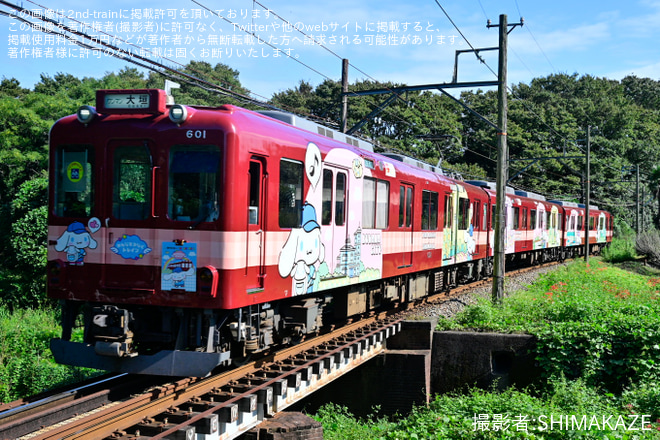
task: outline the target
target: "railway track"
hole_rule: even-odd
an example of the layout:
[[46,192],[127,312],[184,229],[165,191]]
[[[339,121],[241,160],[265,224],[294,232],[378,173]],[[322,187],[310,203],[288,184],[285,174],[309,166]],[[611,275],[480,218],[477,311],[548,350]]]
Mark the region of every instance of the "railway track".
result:
[[[382,352],[386,338],[399,331],[401,318],[383,313],[347,325],[328,334],[323,335],[229,371],[203,379],[186,378],[167,384],[157,386],[131,397],[115,400],[97,396],[111,392],[107,390],[90,393],[89,399],[51,396],[47,405],[56,415],[48,416],[36,406],[28,410],[26,406],[15,414],[12,420],[2,418],[5,412],[0,413],[0,438],[16,438],[31,432],[25,439],[79,439],[194,438],[194,433],[202,433],[218,439],[233,438],[257,425],[265,418],[279,412],[316,390]],[[131,376],[113,377],[113,381],[125,381],[124,387],[136,386]],[[74,400],[89,402],[86,406],[75,405]],[[55,424],[58,417],[66,420]],[[52,421],[48,423],[44,417],[51,417]]]
[[[130,375],[112,375],[99,381],[39,399],[33,399],[0,406],[0,439],[13,439],[21,436],[25,439],[79,439],[194,438],[193,434],[207,434],[209,439],[231,439],[250,429],[266,418],[284,409],[383,351],[385,339],[400,330],[400,321],[414,311],[415,304],[407,304],[404,311],[387,312],[354,322],[330,332],[234,369],[206,378],[184,378],[165,384],[156,382],[159,377]],[[440,302],[490,282],[486,279],[453,289],[449,292],[427,297],[417,303]],[[524,272],[534,268],[525,268],[508,274]],[[146,385],[145,380],[154,381]]]

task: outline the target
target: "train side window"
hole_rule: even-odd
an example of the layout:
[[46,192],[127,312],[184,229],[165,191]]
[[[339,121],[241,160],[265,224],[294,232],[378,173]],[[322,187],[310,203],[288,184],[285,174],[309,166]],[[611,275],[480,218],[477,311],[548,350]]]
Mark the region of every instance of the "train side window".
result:
[[494,205],[491,205],[491,220],[490,229],[493,230],[495,229],[496,213],[496,204],[492,204]]
[[514,207],[513,222],[513,230],[518,230],[520,226],[520,221],[519,223],[520,217],[520,208],[518,207]]
[[589,229],[591,230],[595,230],[595,218],[591,216],[590,215],[589,224]]
[[55,159],[55,215],[62,217],[90,217],[93,211],[94,191],[93,178],[94,152],[91,146],[62,146],[57,148]]
[[408,186],[401,185],[400,188],[399,223],[399,227],[411,227],[412,223],[413,190],[413,188]]
[[445,195],[445,210],[444,208],[445,216],[445,220],[444,227],[446,228],[450,228],[452,224],[453,220],[453,207],[451,195]]
[[302,215],[303,184],[304,170],[303,163],[286,159],[282,159],[280,163],[279,207],[279,226],[282,228],[296,228],[301,225]]
[[405,214],[405,187],[400,185],[399,211],[399,224],[398,222],[399,227],[403,227],[404,226]]
[[584,219],[582,215],[578,216],[578,223],[577,228],[578,230],[582,230],[584,227]]
[[363,180],[363,227],[368,228],[387,229],[389,222],[389,182],[382,180],[365,177]]
[[407,187],[406,190],[406,227],[411,227],[412,225],[412,218],[413,196],[413,191],[412,187]]
[[147,146],[126,145],[117,147],[114,152],[113,194],[112,209],[114,218],[124,220],[145,220],[149,215],[149,209],[151,202],[151,178],[152,164],[150,152]]
[[480,202],[476,201],[475,201],[473,205],[473,212],[472,216],[473,220],[472,219],[473,226],[473,230],[475,230],[476,231],[480,229],[480,221],[479,212]]
[[382,180],[377,180],[376,207],[376,228],[380,229],[384,229],[388,228],[389,224],[389,182]]
[[488,229],[487,217],[488,207],[487,203],[484,203],[483,205],[483,209],[482,222],[481,224],[484,231]]
[[530,229],[535,230],[537,227],[537,210],[533,209],[531,210],[530,211]]
[[322,225],[330,225],[332,220],[332,213],[333,191],[333,172],[327,169],[323,171],[322,203],[322,210],[321,221]]
[[201,146],[180,145],[172,147],[170,152],[169,169],[169,179],[168,216],[172,219],[178,221],[192,221],[197,223],[214,221],[219,218],[220,150],[215,146]]
[[468,199],[464,198],[459,198],[458,221],[458,230],[467,230],[469,226],[469,209],[470,203]]
[[347,190],[346,186],[347,178],[346,174],[342,172],[338,172],[336,177],[335,190],[336,195],[335,208],[335,226],[343,226],[345,222],[346,192]]
[[259,219],[261,199],[260,191],[261,189],[261,179],[262,175],[261,168],[262,164],[260,162],[252,160],[249,166],[249,196],[248,219],[249,224],[259,224]]
[[424,190],[422,193],[422,230],[437,230],[438,222],[437,224],[438,201],[438,193]]
[[373,229],[375,226],[376,204],[376,179],[365,177],[363,180],[363,213],[362,218],[363,228]]

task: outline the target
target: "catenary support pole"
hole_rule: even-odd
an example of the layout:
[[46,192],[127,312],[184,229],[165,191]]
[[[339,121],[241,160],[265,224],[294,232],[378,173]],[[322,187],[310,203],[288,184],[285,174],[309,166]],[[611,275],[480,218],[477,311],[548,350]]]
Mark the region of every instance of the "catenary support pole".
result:
[[585,217],[586,221],[585,228],[585,262],[588,266],[589,262],[589,254],[590,246],[589,242],[590,226],[591,225],[590,218],[590,155],[591,133],[590,135],[591,126],[587,126],[587,142],[585,180]]
[[342,59],[342,93],[341,122],[341,129],[342,133],[346,133],[348,129],[347,125],[348,119],[348,97],[346,93],[348,92],[348,77],[349,59]]
[[506,183],[508,179],[507,115],[507,42],[508,32],[507,15],[501,14],[499,24],[498,98],[498,125],[497,142],[498,154],[496,184],[496,202],[494,256],[492,298],[493,302],[501,302],[504,293],[505,259],[505,219]]

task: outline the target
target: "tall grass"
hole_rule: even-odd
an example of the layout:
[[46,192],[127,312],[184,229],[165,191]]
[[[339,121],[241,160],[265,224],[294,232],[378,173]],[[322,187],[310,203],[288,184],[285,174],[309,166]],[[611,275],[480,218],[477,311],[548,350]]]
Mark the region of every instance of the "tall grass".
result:
[[30,309],[17,309],[12,312],[0,306],[0,401],[8,402],[44,391],[64,384],[78,382],[96,373],[95,371],[56,364],[53,359],[49,349],[50,338],[58,337],[61,331],[56,319],[56,312],[51,309],[34,310]]

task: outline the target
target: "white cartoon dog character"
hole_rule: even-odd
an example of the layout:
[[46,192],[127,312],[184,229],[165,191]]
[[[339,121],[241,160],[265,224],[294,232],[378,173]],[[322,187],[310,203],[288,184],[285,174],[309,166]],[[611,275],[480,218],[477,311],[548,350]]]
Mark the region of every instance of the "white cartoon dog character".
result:
[[95,249],[99,244],[94,240],[81,222],[74,222],[69,225],[67,229],[57,241],[55,248],[58,252],[65,252],[68,264],[73,265],[83,265],[86,253],[85,248]]
[[317,222],[316,211],[312,204],[305,203],[302,212],[302,227],[292,230],[280,254],[278,267],[280,275],[284,278],[291,276],[293,280],[293,295],[298,295],[313,292],[316,273],[315,264],[324,262],[325,247],[321,241],[321,233],[320,226]]

